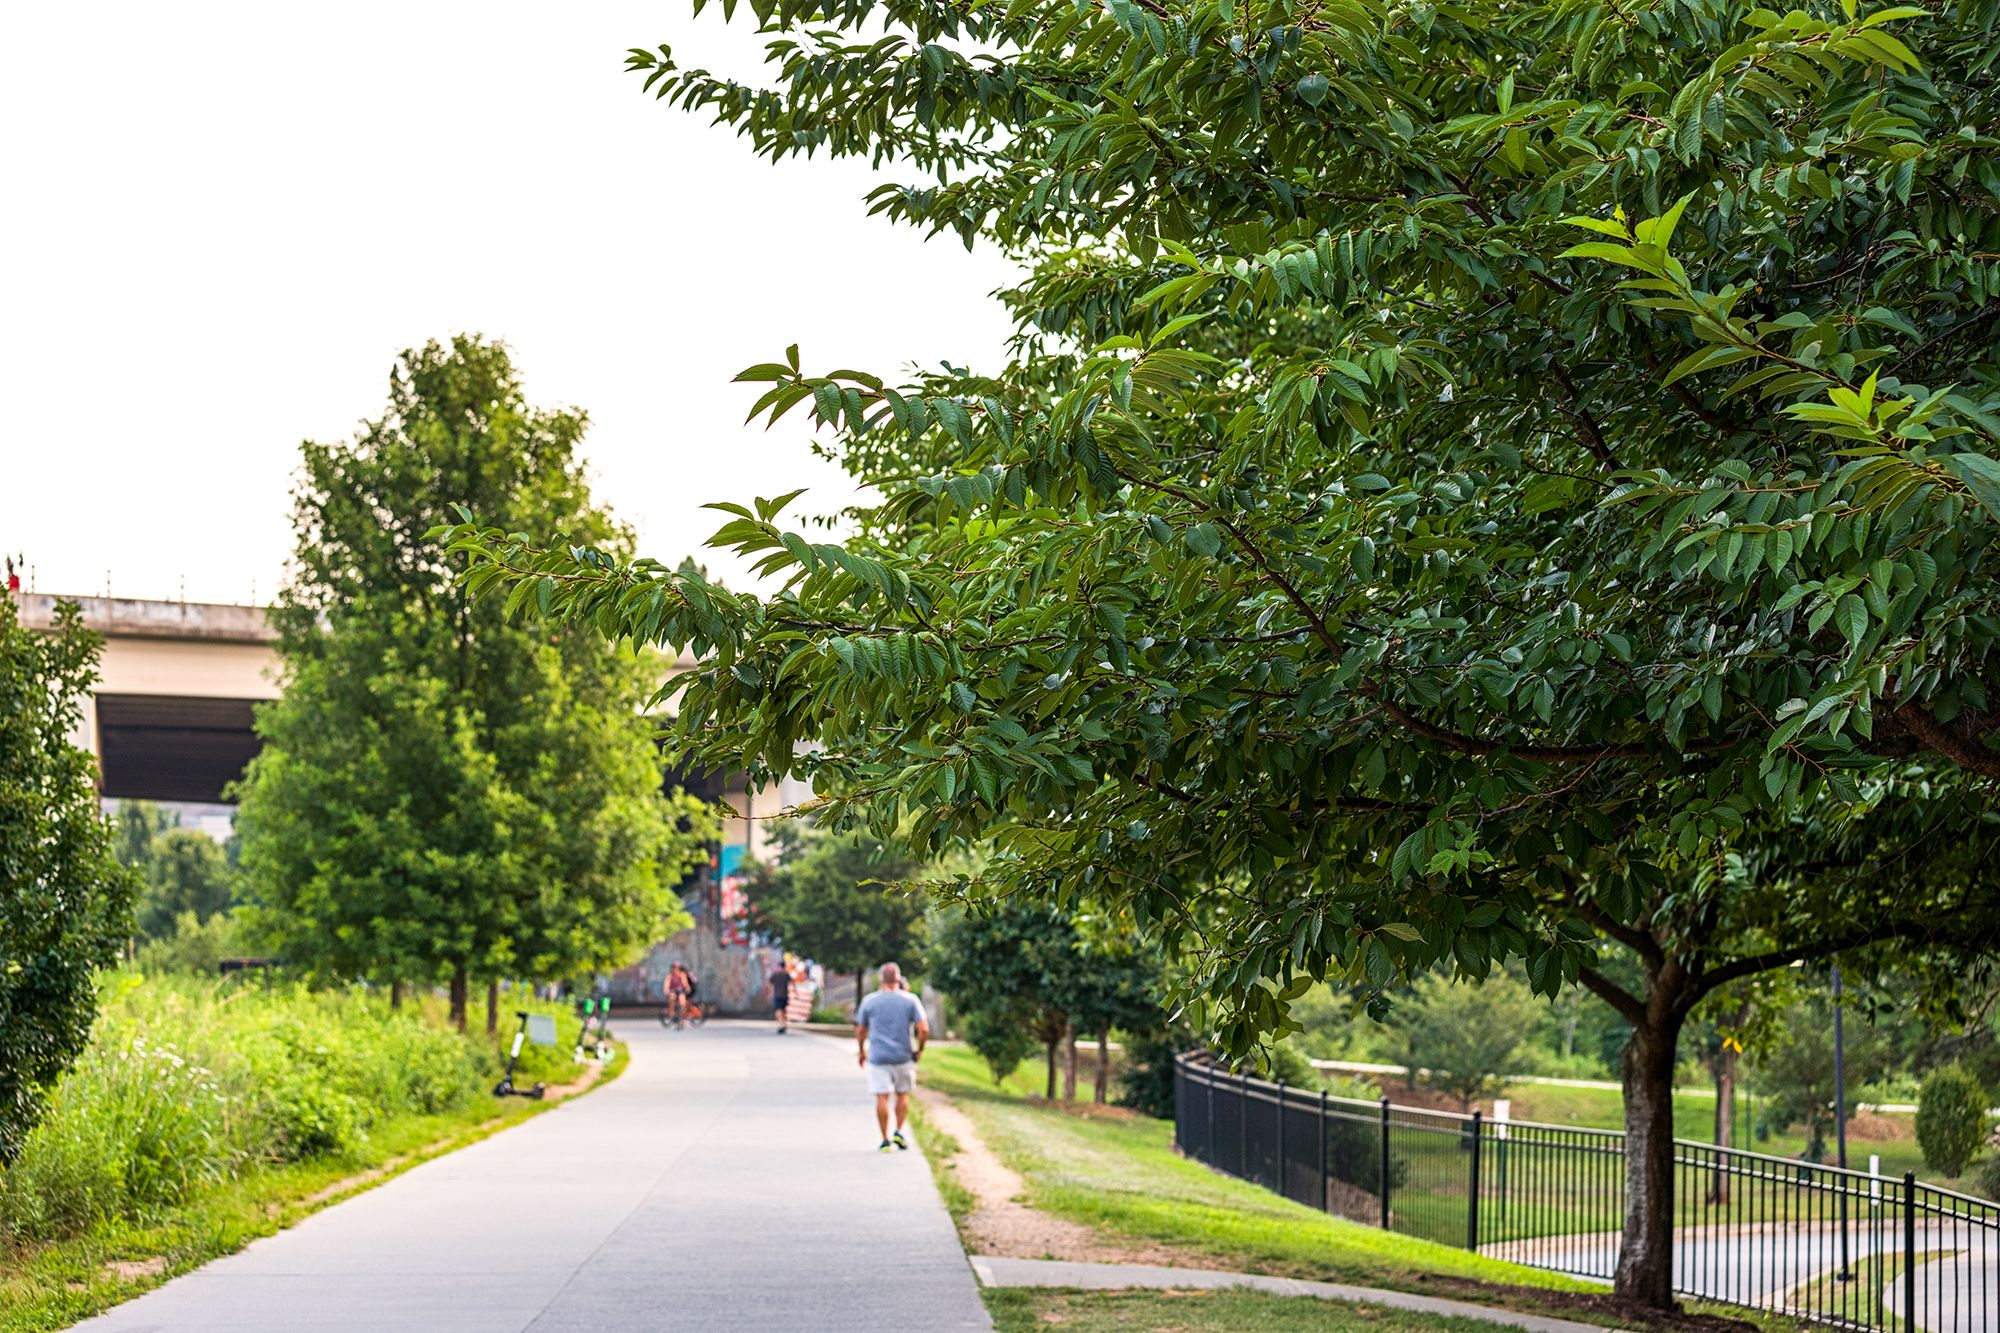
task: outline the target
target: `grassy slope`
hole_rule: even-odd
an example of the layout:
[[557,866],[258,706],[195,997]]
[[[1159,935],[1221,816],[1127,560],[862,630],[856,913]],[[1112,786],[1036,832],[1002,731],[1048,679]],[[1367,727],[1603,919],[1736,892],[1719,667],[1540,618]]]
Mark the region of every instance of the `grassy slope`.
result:
[[1169,1245],[1202,1260],[1248,1271],[1421,1290],[1437,1275],[1562,1290],[1596,1290],[1587,1284],[1333,1218],[1187,1160],[1172,1151],[1170,1123],[1142,1118],[1088,1120],[1024,1101],[1039,1085],[1019,1072],[996,1091],[977,1056],[961,1047],[933,1046],[923,1063],[926,1083],[954,1097],[995,1152],[1027,1181],[1027,1202],[1047,1212],[1118,1235]]
[[[373,1127],[362,1149],[336,1157],[257,1170],[198,1193],[158,1221],[103,1224],[82,1237],[20,1249],[0,1248],[0,1333],[41,1333],[66,1327],[297,1222],[322,1208],[386,1181],[421,1162],[465,1146],[553,1107],[559,1103],[483,1097],[458,1110],[437,1115],[398,1117]],[[125,1277],[108,1270],[106,1265],[164,1259],[161,1270]],[[626,1055],[621,1047],[596,1086],[622,1073]]]

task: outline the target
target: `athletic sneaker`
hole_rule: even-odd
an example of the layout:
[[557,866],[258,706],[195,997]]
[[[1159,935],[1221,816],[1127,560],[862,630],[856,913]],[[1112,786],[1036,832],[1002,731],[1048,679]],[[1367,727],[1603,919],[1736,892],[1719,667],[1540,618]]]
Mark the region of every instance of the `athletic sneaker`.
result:
[[892,1137],[892,1141],[895,1147],[900,1150],[906,1150],[909,1146],[902,1131],[898,1131]]
[[878,1152],[888,1152],[892,1151],[892,1145],[890,1141],[884,1139],[879,1146]]

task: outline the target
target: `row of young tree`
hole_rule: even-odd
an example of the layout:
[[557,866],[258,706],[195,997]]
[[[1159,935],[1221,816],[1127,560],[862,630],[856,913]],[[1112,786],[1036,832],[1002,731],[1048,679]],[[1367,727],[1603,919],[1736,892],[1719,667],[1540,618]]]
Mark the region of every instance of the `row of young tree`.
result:
[[644,50],[631,63],[654,95],[730,126],[774,160],[817,150],[906,162],[925,179],[876,191],[874,211],[1018,255],[1016,355],[987,374],[946,368],[897,384],[865,371],[810,372],[795,348],[745,372],[772,420],[803,407],[847,466],[882,495],[839,543],[788,530],[785,497],[738,506],[715,540],[789,580],[770,596],[729,592],[688,571],[516,535],[491,519],[457,533],[475,580],[555,623],[694,651],[676,738],[691,759],[813,781],[835,826],[910,839],[921,858],[990,839],[976,896],[1090,904],[1189,960],[1182,997],[1233,1054],[1296,1028],[1289,1004],[1327,978],[1386,997],[1410,976],[1442,968],[1479,980],[1511,960],[1544,996],[1583,986],[1620,1014],[1629,1157],[1618,1293],[1650,1307],[1673,1303],[1672,1081],[1684,1031],[1708,998],[1805,960],[1839,959],[1856,983],[1893,964],[1940,1010],[2000,957],[1995,538],[2000,532],[2000,327],[1991,318],[2000,179],[1978,134],[1999,4],[1774,12],[1716,5],[1294,6],[1194,0],[1138,5],[813,5],[751,4],[782,97]]

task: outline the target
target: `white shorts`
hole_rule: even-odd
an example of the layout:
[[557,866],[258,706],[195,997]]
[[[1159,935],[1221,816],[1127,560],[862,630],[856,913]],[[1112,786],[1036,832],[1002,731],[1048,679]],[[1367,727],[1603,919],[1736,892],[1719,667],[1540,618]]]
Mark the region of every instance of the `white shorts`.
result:
[[915,1061],[890,1064],[867,1063],[866,1070],[870,1092],[879,1095],[897,1093],[907,1094],[913,1090],[916,1070]]

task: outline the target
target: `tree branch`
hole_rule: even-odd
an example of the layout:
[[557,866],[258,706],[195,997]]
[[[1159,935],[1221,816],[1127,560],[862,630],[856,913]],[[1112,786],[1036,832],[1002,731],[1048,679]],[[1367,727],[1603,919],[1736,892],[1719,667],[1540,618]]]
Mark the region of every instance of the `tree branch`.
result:
[[1910,703],[1897,708],[1893,715],[1909,733],[1929,748],[1969,771],[2000,782],[2000,753],[1987,746],[1980,737],[1978,728],[1948,727],[1921,705]]
[[1563,895],[1565,901],[1573,911],[1600,932],[1631,949],[1643,958],[1656,965],[1664,959],[1664,953],[1658,941],[1644,931],[1620,923],[1587,898],[1571,888],[1565,888]]
[[1565,410],[1576,423],[1578,436],[1584,447],[1606,466],[1617,471],[1622,466],[1607,443],[1595,418],[1582,403],[1582,397],[1577,385],[1560,363],[1551,362],[1550,375],[1569,397],[1570,403]]
[[1595,968],[1585,967],[1579,973],[1580,982],[1608,1003],[1636,1027],[1645,1025],[1647,1016],[1646,1007],[1643,1002],[1619,986]]
[[1815,958],[1829,957],[1856,949],[1898,938],[1923,939],[1935,933],[1927,923],[1904,922],[1895,924],[1860,927],[1843,935],[1737,960],[1697,975],[1694,982],[1695,997],[1704,996],[1733,981],[1790,966],[1795,963]]

